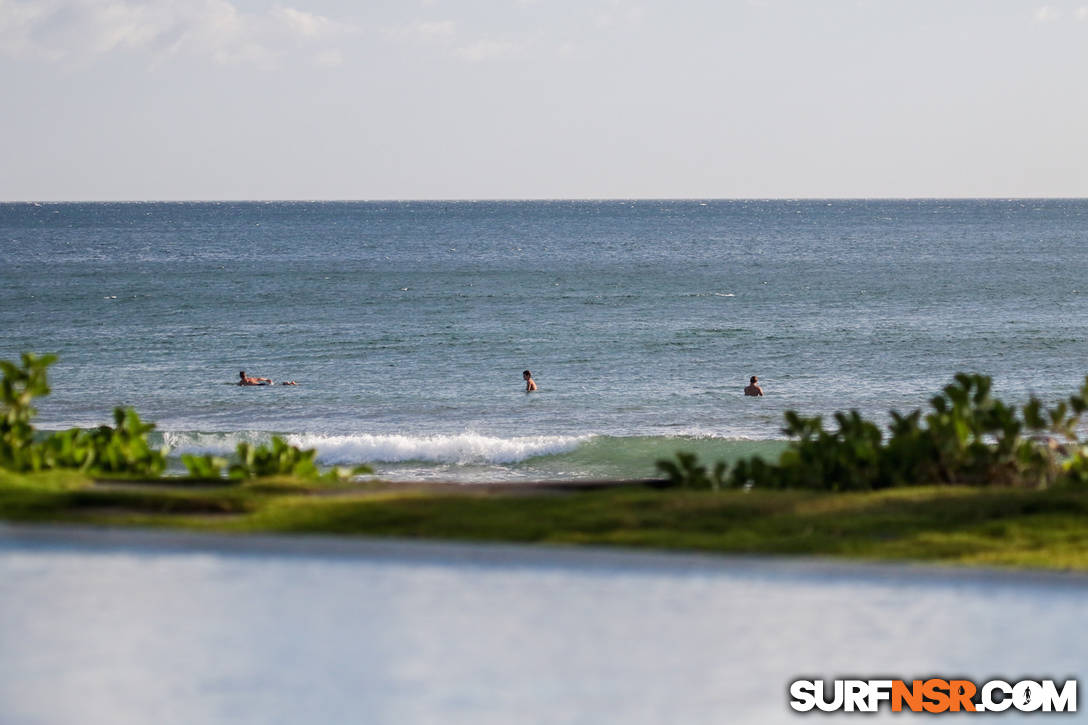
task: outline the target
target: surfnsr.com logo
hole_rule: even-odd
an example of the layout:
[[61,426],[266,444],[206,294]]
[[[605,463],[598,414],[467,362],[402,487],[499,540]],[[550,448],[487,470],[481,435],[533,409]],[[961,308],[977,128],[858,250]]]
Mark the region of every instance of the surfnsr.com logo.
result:
[[1054,680],[1023,680],[1013,683],[997,679],[978,684],[968,680],[932,678],[912,681],[885,679],[796,680],[790,684],[790,707],[799,712],[817,711],[874,713],[886,703],[893,712],[907,711],[933,713],[960,712],[1000,712],[1012,709],[1024,712],[1077,712],[1077,680],[1068,680],[1060,685]]

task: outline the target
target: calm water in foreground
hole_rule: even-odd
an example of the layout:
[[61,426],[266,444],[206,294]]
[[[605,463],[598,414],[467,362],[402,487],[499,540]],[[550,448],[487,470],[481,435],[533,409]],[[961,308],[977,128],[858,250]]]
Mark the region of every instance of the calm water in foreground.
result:
[[196,538],[140,533],[63,533],[0,528],[0,721],[6,723],[163,724],[226,723],[496,723],[765,723],[822,718],[788,711],[787,683],[797,678],[962,676],[972,679],[1083,676],[1088,639],[1083,621],[1088,579],[1024,575],[998,575],[798,562],[440,544]]
[[[0,358],[29,350],[59,352],[52,397],[41,406],[42,428],[106,423],[115,404],[131,405],[158,426],[175,451],[230,452],[240,440],[266,439],[274,431],[319,450],[324,463],[374,462],[382,472],[400,478],[520,479],[637,476],[652,474],[652,461],[683,446],[720,458],[775,451],[784,409],[819,415],[853,407],[886,422],[888,410],[921,406],[958,371],[990,373],[1000,394],[1018,402],[1035,390],[1050,401],[1073,392],[1088,371],[1088,200],[870,201],[695,201],[0,204]],[[240,370],[278,380],[298,380],[298,388],[245,389],[232,385]],[[760,375],[768,396],[746,400],[739,392],[751,374]],[[522,394],[521,370],[535,372],[540,393]]]

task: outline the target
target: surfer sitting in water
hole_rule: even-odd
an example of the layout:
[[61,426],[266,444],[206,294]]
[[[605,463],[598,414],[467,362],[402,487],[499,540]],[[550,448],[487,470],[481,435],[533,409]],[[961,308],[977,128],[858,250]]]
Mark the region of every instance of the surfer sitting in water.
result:
[[241,386],[251,386],[268,384],[272,384],[272,380],[268,378],[256,377],[248,377],[244,370],[239,372],[240,379],[237,384]]
[[758,382],[757,376],[751,376],[749,385],[743,389],[746,396],[763,396],[764,394],[762,389]]
[[527,393],[535,391],[538,389],[537,385],[533,379],[530,371],[526,369],[523,373],[523,378],[526,383],[526,387],[525,392]]

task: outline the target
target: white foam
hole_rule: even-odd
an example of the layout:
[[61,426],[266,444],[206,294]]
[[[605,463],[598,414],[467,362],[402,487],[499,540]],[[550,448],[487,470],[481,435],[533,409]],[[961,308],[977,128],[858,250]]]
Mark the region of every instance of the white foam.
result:
[[[516,463],[533,457],[570,452],[591,436],[531,436],[504,438],[470,433],[449,435],[354,434],[350,435],[295,434],[283,436],[288,443],[305,449],[317,448],[319,461],[327,465],[370,463],[395,463],[413,461],[460,464],[501,464]],[[258,443],[267,441],[272,434],[254,432],[232,433],[176,433],[164,432],[164,441],[175,454],[187,453],[224,455],[232,453],[239,442]]]
[[332,464],[365,462],[392,463],[411,461],[421,461],[462,464],[483,463],[514,463],[538,456],[569,452],[589,437],[551,436],[535,436],[502,438],[469,433],[451,435],[327,435],[292,435],[287,437],[288,442],[303,448],[317,448],[319,460]]
[[163,444],[169,448],[171,453],[175,455],[186,453],[200,455],[206,454],[217,455],[228,455],[234,453],[239,443],[244,442],[252,444],[266,443],[271,438],[271,434],[253,431],[226,433],[177,432],[162,431]]

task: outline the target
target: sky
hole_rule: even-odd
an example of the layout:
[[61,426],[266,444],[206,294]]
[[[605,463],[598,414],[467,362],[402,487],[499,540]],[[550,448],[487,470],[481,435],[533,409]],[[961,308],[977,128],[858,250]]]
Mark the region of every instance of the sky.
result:
[[1088,197],[1088,0],[663,0],[282,0],[0,0],[0,200],[724,198]]

